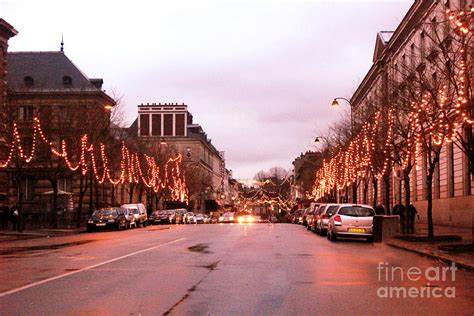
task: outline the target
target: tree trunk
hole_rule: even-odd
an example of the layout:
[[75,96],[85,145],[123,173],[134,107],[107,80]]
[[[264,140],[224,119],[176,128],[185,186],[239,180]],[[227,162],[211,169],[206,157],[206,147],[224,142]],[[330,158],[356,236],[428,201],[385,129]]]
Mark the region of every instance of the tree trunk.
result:
[[93,171],[94,170],[90,169],[89,187],[89,217],[94,211],[94,203],[93,194],[94,188],[93,175]]
[[405,206],[408,207],[411,203],[411,193],[410,189],[411,185],[410,184],[410,180],[409,171],[403,171],[404,182],[405,200]]
[[385,188],[385,210],[387,215],[390,215],[391,211],[390,213],[390,172],[388,175],[384,176]]
[[357,204],[357,193],[358,185],[357,180],[353,182],[352,187],[352,203]]
[[373,194],[374,196],[373,205],[374,209],[377,205],[378,195],[378,179],[374,177],[373,184],[373,188],[374,194]]
[[50,180],[53,190],[52,202],[51,217],[51,227],[53,228],[57,228],[58,226],[57,220],[58,204],[58,185],[57,180]]
[[432,195],[432,182],[433,174],[430,169],[430,171],[427,175],[426,184],[427,182],[427,208],[428,228],[428,238],[434,238],[434,231],[432,215],[433,202]]
[[133,203],[133,194],[135,186],[135,184],[134,183],[130,183],[129,186],[129,203]]

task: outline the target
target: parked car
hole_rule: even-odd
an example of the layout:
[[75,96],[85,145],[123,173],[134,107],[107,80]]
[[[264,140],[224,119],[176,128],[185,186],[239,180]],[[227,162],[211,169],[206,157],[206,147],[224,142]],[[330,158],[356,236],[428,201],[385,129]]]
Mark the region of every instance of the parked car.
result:
[[133,209],[122,208],[121,206],[120,210],[124,215],[127,220],[128,224],[128,227],[126,228],[136,228],[138,227],[135,214],[133,210]]
[[291,222],[294,224],[298,224],[300,216],[304,210],[303,209],[299,209],[295,211],[294,211],[293,215],[292,213]]
[[175,212],[176,214],[175,219],[175,223],[178,224],[184,224],[184,216],[187,212],[187,210],[183,208],[181,209],[176,209]]
[[306,211],[308,208],[304,209],[300,210],[300,211],[298,215],[297,222],[297,224],[302,225],[303,225],[305,219],[305,215]]
[[192,212],[188,212],[186,213],[185,213],[183,217],[184,221],[184,224],[188,224],[195,223],[194,213]]
[[227,212],[225,213],[219,217],[219,223],[233,223],[234,221],[234,212]]
[[201,214],[196,214],[195,217],[196,223],[199,224],[204,224],[204,219],[205,219],[204,215],[200,213]]
[[109,207],[107,208],[102,208],[94,211],[87,221],[87,231],[91,231],[99,229],[112,228],[120,230],[121,229],[127,229],[130,225],[130,221],[126,217],[124,213],[120,208],[116,207]]
[[210,224],[211,222],[211,216],[209,215],[204,215],[204,224]]
[[320,203],[311,203],[310,209],[306,216],[306,226],[308,230],[311,230],[313,226],[313,222],[315,217],[315,213],[318,211]]
[[176,211],[174,210],[167,210],[168,222],[168,224],[174,224],[178,223],[176,221]]
[[319,203],[313,202],[311,202],[308,213],[306,216],[306,225],[305,225],[308,230],[310,230],[313,224],[314,213],[318,210],[319,206]]
[[168,211],[164,210],[158,210],[151,213],[148,219],[148,224],[152,225],[155,224],[167,223],[169,222],[168,215]]
[[328,223],[327,236],[329,240],[334,241],[339,237],[359,237],[366,238],[369,242],[373,241],[373,217],[376,213],[372,207],[366,205],[348,204],[340,204]]
[[137,203],[135,204],[123,204],[120,208],[125,208],[130,210],[133,212],[135,219],[137,227],[143,227],[147,225],[148,220],[147,211],[143,203]]
[[318,218],[314,226],[314,231],[319,234],[323,236],[327,233],[327,229],[330,217],[332,217],[339,206],[339,204],[323,204],[318,211]]

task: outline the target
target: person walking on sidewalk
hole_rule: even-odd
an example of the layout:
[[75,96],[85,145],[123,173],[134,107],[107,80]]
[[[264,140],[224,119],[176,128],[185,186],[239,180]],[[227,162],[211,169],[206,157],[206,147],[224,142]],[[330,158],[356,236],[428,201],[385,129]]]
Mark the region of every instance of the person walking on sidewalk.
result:
[[11,208],[11,215],[10,217],[13,224],[13,230],[19,230],[20,212],[20,211],[17,205],[16,205]]
[[416,209],[413,204],[410,204],[407,209],[408,213],[408,223],[407,232],[410,234],[414,234],[415,232],[414,226],[415,224],[415,217],[417,216],[419,220],[420,217]]
[[403,234],[404,234],[407,232],[406,227],[406,210],[405,206],[401,204],[398,204],[394,206],[393,210],[393,214],[399,216],[400,224],[400,229]]
[[8,223],[10,215],[10,209],[5,201],[2,206],[0,208],[0,213],[1,229],[8,229]]

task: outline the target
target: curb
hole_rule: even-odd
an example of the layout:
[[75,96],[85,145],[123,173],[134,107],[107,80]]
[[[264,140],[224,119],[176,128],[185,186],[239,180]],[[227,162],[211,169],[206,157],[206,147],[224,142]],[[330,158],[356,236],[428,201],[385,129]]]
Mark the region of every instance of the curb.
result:
[[467,264],[459,262],[455,260],[453,260],[447,257],[437,255],[427,252],[425,252],[400,245],[393,243],[387,242],[386,244],[389,246],[399,249],[405,250],[426,257],[436,260],[439,260],[448,264],[455,263],[456,266],[465,270],[472,271],[474,272],[474,265]]

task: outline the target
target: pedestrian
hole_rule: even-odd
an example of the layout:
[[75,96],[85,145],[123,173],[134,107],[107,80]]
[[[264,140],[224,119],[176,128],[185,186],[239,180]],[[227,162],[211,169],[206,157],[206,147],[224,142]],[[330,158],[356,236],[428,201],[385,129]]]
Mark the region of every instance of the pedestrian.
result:
[[415,222],[415,217],[419,217],[417,218],[420,219],[420,216],[417,211],[413,204],[410,204],[407,209],[408,213],[408,223],[407,232],[410,234],[414,234],[415,232],[414,226]]
[[407,233],[406,232],[406,210],[405,206],[401,204],[398,204],[394,206],[393,211],[394,215],[398,215],[400,220],[400,229],[403,234]]
[[376,215],[385,215],[385,209],[383,205],[380,204],[376,206],[374,210],[375,210]]
[[11,219],[13,226],[13,230],[15,230],[19,229],[19,223],[20,213],[19,209],[17,205],[16,205],[12,207],[10,211],[11,211],[10,219]]
[[10,209],[5,201],[2,206],[1,208],[0,206],[0,214],[1,228],[4,229],[8,229],[8,224],[10,213]]

